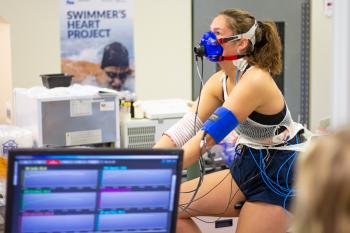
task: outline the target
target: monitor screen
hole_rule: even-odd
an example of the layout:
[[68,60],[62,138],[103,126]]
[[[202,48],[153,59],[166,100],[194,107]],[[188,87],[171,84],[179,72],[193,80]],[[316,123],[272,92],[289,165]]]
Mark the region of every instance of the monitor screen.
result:
[[10,154],[10,160],[7,209],[6,232],[11,233],[68,232],[171,232],[175,224],[181,164],[181,150],[116,150],[110,151],[94,150],[60,150],[42,151],[38,150],[18,151]]

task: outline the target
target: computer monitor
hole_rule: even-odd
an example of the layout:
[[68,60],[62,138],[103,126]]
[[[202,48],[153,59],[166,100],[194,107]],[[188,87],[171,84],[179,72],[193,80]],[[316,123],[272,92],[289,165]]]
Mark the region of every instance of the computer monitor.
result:
[[140,150],[122,149],[115,150],[97,149],[17,149],[9,152],[9,165],[7,191],[5,233],[76,232],[138,232],[171,233],[175,232],[179,185],[181,180],[182,158],[182,150],[144,149]]

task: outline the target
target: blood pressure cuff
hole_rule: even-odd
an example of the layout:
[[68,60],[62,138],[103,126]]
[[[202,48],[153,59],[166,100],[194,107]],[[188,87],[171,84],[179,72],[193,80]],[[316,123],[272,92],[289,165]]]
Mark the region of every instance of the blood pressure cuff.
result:
[[204,124],[202,130],[207,133],[214,139],[216,143],[220,143],[225,137],[227,135],[236,127],[239,123],[235,115],[228,109],[224,107],[220,107],[216,109],[216,110],[209,118]]

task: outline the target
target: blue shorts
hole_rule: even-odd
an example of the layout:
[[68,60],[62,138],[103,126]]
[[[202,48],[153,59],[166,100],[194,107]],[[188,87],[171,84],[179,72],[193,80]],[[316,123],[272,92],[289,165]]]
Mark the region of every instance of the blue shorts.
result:
[[269,149],[269,150],[264,149],[260,150],[253,149],[246,146],[238,146],[236,149],[236,156],[232,163],[230,170],[233,178],[242,192],[245,196],[247,201],[253,202],[256,201],[277,205],[289,210],[291,200],[295,194],[293,185],[294,183],[294,178],[293,174],[297,155],[297,152],[293,151]]

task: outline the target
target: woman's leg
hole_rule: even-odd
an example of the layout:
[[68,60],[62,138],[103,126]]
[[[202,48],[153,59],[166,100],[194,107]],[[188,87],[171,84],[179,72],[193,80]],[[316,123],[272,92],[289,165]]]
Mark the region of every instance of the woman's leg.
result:
[[[239,215],[239,210],[234,209],[234,205],[238,202],[245,200],[244,196],[233,179],[229,170],[224,170],[206,175],[205,176],[203,182],[195,198],[186,211],[183,211],[183,209],[191,199],[193,193],[180,193],[180,200],[179,215],[177,225],[177,233],[191,233],[200,232],[199,228],[195,224],[190,217],[195,216],[217,216],[234,217]],[[190,191],[196,188],[199,178],[186,182],[181,185],[181,191],[183,192]]]
[[260,202],[246,202],[241,210],[238,222],[236,233],[286,233],[288,228],[289,222],[289,216],[287,211],[283,208],[279,206]]

